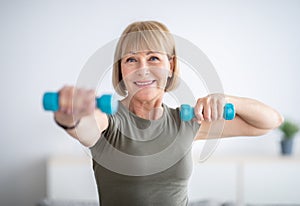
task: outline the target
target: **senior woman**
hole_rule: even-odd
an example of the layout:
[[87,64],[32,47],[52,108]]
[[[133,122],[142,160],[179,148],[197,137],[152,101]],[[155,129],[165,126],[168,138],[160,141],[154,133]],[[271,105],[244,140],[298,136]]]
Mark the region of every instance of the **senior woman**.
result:
[[[124,97],[120,102],[118,112],[113,115],[108,115],[95,108],[95,91],[65,85],[60,91],[60,110],[54,113],[54,117],[57,123],[62,126],[69,134],[91,150],[94,158],[93,167],[98,189],[100,205],[105,206],[118,205],[136,205],[141,206],[156,205],[171,206],[188,204],[187,187],[192,168],[190,148],[184,151],[177,149],[170,152],[169,156],[176,156],[177,160],[159,171],[141,175],[132,175],[112,170],[109,166],[101,164],[101,161],[97,161],[104,153],[106,143],[122,153],[134,156],[144,156],[157,154],[163,164],[165,156],[159,156],[160,152],[165,149],[171,144],[177,144],[178,148],[182,146],[179,140],[185,140],[191,144],[194,140],[206,138],[216,138],[215,134],[209,131],[212,124],[218,121],[224,121],[224,127],[218,137],[250,136],[262,135],[279,126],[283,120],[282,116],[272,108],[254,99],[218,94],[212,94],[198,99],[194,108],[195,116],[193,120],[185,122],[180,119],[178,108],[174,109],[169,107],[163,103],[165,93],[174,90],[178,84],[179,71],[174,40],[166,26],[159,22],[153,21],[133,22],[125,29],[116,46],[113,70],[113,84],[117,93]],[[226,102],[234,103],[237,117],[230,121],[222,120],[224,106]],[[139,169],[132,166],[132,170],[155,167],[157,165],[138,165]],[[182,153],[178,157],[176,153]]]

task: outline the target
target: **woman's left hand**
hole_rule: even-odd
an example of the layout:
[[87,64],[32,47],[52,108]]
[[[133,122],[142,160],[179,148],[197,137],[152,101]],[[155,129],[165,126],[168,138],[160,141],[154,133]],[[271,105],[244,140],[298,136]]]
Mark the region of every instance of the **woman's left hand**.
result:
[[[267,105],[257,100],[243,97],[239,97],[226,95],[222,94],[212,94],[205,97],[198,99],[194,109],[195,116],[194,120],[201,124],[198,134],[195,140],[199,139],[216,138],[224,137],[243,136],[258,136],[263,135],[272,130],[280,126],[283,121],[283,118],[279,112]],[[218,120],[222,120],[223,118],[224,107],[227,101],[233,104],[235,108],[235,119],[228,121],[215,121]],[[222,129],[220,134],[220,125]]]
[[194,108],[195,117],[194,120],[200,123],[203,121],[211,122],[212,121],[221,120],[223,117],[223,113],[224,107],[226,103],[225,95],[223,94],[210,94],[205,97],[201,98],[198,99],[196,104]]

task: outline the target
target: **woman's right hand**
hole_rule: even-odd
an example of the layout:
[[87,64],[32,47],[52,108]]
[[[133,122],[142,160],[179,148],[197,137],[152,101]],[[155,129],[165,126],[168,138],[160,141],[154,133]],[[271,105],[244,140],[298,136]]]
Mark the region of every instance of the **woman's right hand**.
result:
[[63,125],[68,126],[72,126],[76,124],[82,117],[87,116],[88,116],[94,113],[96,101],[95,103],[95,91],[90,89],[90,90],[79,88],[77,88],[73,86],[64,86],[59,92],[59,110],[53,114],[56,120],[56,121]]

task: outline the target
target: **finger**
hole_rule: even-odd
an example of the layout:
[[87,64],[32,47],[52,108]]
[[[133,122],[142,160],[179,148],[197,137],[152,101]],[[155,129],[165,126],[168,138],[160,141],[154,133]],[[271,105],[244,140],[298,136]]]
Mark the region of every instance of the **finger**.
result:
[[75,89],[73,97],[73,114],[79,115],[79,117],[82,112],[81,109],[82,111],[83,106],[85,93],[84,89],[78,88],[79,89]]
[[69,95],[68,95],[70,88],[71,87],[65,86],[59,91],[59,107],[61,112],[66,113],[67,113],[68,109],[68,105],[69,105],[68,101],[70,100],[68,100],[69,96],[68,98]]
[[69,115],[73,114],[72,113],[73,106],[74,96],[74,89],[75,91],[74,87],[69,87],[67,91],[66,92],[66,97],[65,102],[66,100],[66,109],[67,107],[66,113]]
[[209,104],[205,104],[203,109],[203,113],[204,119],[205,121],[209,121],[210,123],[211,119],[211,108]]
[[201,121],[204,120],[203,113],[203,104],[200,98],[197,102],[197,103],[194,108],[194,112],[195,116],[196,119]]
[[82,106],[82,105],[84,101],[84,92],[85,92],[84,90],[79,88],[80,89],[75,89],[74,93],[73,104],[73,113],[77,115],[80,113]]
[[192,121],[197,122],[199,125],[200,123],[201,125],[202,121],[195,118],[193,118]]
[[60,89],[58,93],[59,93],[59,111],[63,112],[64,113],[66,109],[65,110],[66,105],[65,94],[64,95],[66,87],[62,87],[64,88]]
[[210,109],[211,107],[211,121],[213,121],[217,120],[218,116],[218,109],[217,100],[215,99],[214,98],[211,102]]
[[85,98],[82,106],[82,110],[85,114],[86,115],[91,114],[94,110],[96,105],[95,96],[95,91],[93,90],[87,90],[85,94]]
[[223,115],[224,111],[225,102],[226,101],[223,100],[219,101],[217,107],[218,111],[218,115],[217,119],[219,120],[223,119]]

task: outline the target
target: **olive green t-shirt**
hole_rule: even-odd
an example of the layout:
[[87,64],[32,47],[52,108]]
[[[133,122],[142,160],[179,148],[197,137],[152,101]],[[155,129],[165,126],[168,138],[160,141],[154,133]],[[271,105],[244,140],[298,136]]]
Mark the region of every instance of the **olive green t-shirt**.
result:
[[93,157],[93,167],[98,189],[99,199],[101,206],[148,206],[156,205],[160,206],[184,206],[188,204],[187,187],[189,178],[192,170],[191,147],[194,137],[199,128],[199,124],[192,121],[184,122],[180,120],[179,109],[173,109],[163,104],[164,111],[162,117],[157,120],[148,120],[140,118],[132,113],[120,103],[117,114],[108,117],[109,124],[107,129],[103,132],[98,142],[90,149]]

